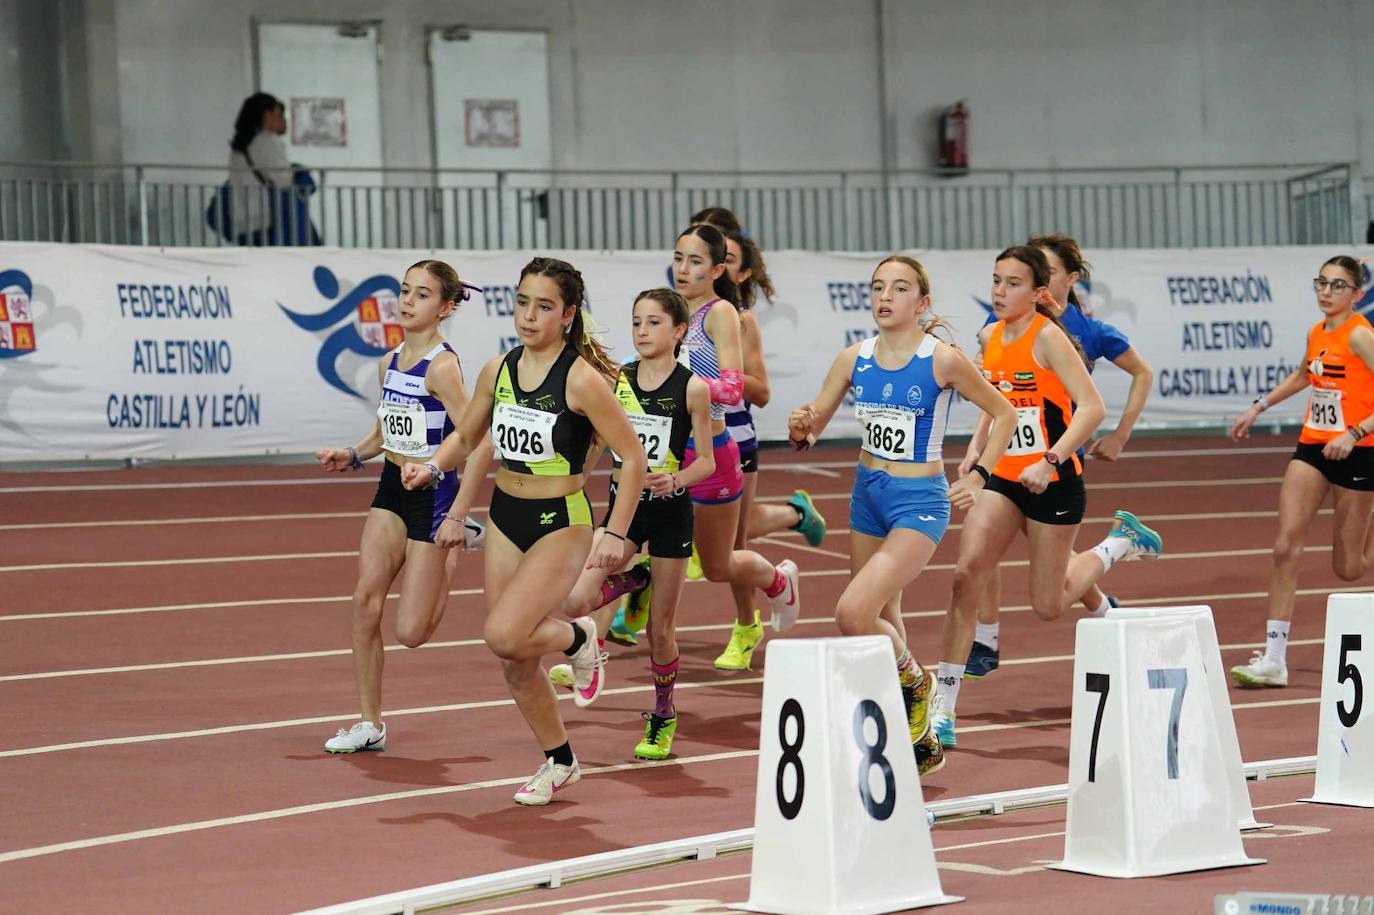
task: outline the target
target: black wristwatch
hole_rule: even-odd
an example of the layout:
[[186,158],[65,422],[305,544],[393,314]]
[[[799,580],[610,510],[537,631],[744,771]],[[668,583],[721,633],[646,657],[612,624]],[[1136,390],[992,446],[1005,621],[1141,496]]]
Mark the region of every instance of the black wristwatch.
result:
[[1044,459],[1057,471],[1061,469],[1061,463],[1057,455],[1053,452],[1047,451],[1044,455]]

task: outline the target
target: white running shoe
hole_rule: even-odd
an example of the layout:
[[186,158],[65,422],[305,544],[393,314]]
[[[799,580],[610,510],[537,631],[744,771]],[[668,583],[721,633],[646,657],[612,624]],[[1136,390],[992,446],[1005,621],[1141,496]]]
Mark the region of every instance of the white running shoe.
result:
[[796,565],[791,559],[781,561],[776,567],[777,572],[782,575],[785,583],[784,587],[777,595],[768,598],[770,606],[770,623],[774,632],[782,632],[796,624],[800,614],[800,605],[798,589],[798,570]]
[[558,664],[552,666],[548,671],[547,675],[549,680],[554,686],[563,687],[569,690],[573,690],[575,686],[575,682],[572,668],[570,664]]
[[370,750],[377,751],[384,750],[386,739],[386,726],[384,722],[379,730],[372,721],[359,721],[346,730],[339,729],[336,735],[325,743],[325,749],[331,753],[350,753],[362,750]]
[[486,534],[486,526],[469,514],[464,520],[465,542],[465,550],[480,550],[484,549]]
[[1247,665],[1234,666],[1231,670],[1231,676],[1236,685],[1241,688],[1286,687],[1288,683],[1288,673],[1285,663],[1269,656],[1261,651],[1255,651],[1253,657]]
[[600,696],[604,681],[604,668],[609,656],[598,643],[596,622],[590,617],[583,616],[572,621],[573,625],[581,628],[586,636],[583,646],[569,659],[574,679],[573,690],[574,703],[579,707],[588,707]]
[[527,783],[514,794],[513,798],[517,803],[528,806],[540,806],[547,805],[556,793],[580,780],[581,772],[575,757],[571,767],[556,764],[548,758]]

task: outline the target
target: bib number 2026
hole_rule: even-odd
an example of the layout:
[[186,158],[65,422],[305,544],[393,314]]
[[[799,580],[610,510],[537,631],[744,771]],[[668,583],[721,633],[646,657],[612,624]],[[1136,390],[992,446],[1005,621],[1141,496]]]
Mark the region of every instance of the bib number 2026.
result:
[[[856,705],[853,718],[853,735],[861,754],[857,777],[858,792],[865,810],[872,819],[883,821],[889,818],[895,810],[896,796],[895,776],[890,762],[884,755],[887,739],[887,723],[880,707],[874,700],[864,699]],[[805,773],[800,753],[805,737],[805,721],[803,709],[797,700],[790,698],[782,703],[778,728],[779,743],[782,750],[776,771],[775,790],[779,811],[785,820],[793,820],[801,811],[805,790]],[[881,800],[875,799],[870,786],[870,774],[875,767],[879,770],[884,786]],[[865,725],[870,720],[875,724],[875,739],[869,743]],[[786,782],[786,774],[790,769],[793,774],[790,794]]]

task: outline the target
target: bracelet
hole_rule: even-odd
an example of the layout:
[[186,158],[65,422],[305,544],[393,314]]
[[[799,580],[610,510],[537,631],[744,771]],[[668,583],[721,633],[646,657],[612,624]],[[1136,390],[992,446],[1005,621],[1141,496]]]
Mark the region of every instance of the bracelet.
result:
[[609,528],[604,528],[605,533],[614,536],[623,542],[628,542],[627,537],[610,530]]
[[670,478],[674,491],[675,491],[681,488],[678,482],[676,471],[672,473],[670,473]]
[[351,459],[351,464],[349,469],[355,471],[363,469],[363,463],[360,458],[357,448],[349,445],[346,450],[349,452]]
[[1265,395],[1260,395],[1251,404],[1259,406],[1261,412],[1268,410],[1272,405]]
[[446,474],[433,462],[424,462],[423,466],[424,466],[430,469],[433,475],[433,481],[438,482],[442,481]]
[[1347,431],[1351,436],[1353,441],[1358,442],[1368,434],[1362,430],[1358,424],[1348,427]]
[[971,469],[979,474],[983,478],[985,485],[990,483],[990,474],[988,470],[980,464],[975,464]]
[[445,519],[456,522],[461,524],[465,523],[466,519],[467,518],[455,516],[451,514],[445,514]]

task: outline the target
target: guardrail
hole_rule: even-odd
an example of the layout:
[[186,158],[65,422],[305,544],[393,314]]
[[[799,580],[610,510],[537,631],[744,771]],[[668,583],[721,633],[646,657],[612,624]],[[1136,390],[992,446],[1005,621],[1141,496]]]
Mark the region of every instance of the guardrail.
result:
[[[308,236],[298,221],[306,212],[326,244],[346,247],[501,249],[667,249],[692,213],[708,205],[728,205],[767,247],[838,251],[999,247],[1036,231],[1067,231],[1088,248],[1347,244],[1363,240],[1365,222],[1374,218],[1374,205],[1347,164],[1200,168],[951,172],[592,172],[323,169],[311,171],[317,186],[301,208],[285,206],[271,242],[288,245]],[[0,163],[0,240],[47,241],[179,246],[235,245],[206,225],[205,212],[224,180],[223,168],[173,166]]]

